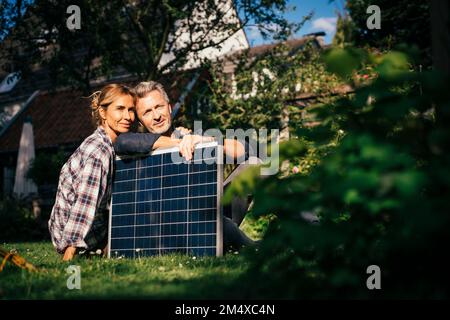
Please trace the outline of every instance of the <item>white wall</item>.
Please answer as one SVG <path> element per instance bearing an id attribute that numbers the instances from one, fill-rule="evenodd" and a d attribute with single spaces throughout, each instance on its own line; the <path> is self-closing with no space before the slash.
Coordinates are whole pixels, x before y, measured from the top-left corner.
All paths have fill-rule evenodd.
<path id="1" fill-rule="evenodd" d="M 249 48 L 249 44 L 242 28 L 231 36 L 229 32 L 220 32 L 218 28 L 214 28 L 213 22 L 214 16 L 206 16 L 205 12 L 200 5 L 194 11 L 192 15 L 196 25 L 200 25 L 202 30 L 209 30 L 204 42 L 213 41 L 216 43 L 224 39 L 229 38 L 222 43 L 216 48 L 207 48 L 195 54 L 188 55 L 188 62 L 180 69 L 185 70 L 195 68 L 199 66 L 202 60 L 206 59 L 212 61 L 216 60 L 219 57 L 234 51 L 241 50 Z M 182 20 L 177 23 L 178 27 L 171 39 L 176 39 L 174 47 L 178 49 L 186 47 L 190 42 L 191 37 L 195 42 L 205 36 L 204 32 L 194 32 L 190 33 L 187 24 L 187 20 Z M 216 3 L 219 7 L 221 11 L 225 13 L 222 21 L 226 23 L 238 23 L 239 21 L 237 13 L 230 0 L 216 0 Z M 171 61 L 175 57 L 171 52 L 162 56 L 158 67 L 160 67 Z"/>

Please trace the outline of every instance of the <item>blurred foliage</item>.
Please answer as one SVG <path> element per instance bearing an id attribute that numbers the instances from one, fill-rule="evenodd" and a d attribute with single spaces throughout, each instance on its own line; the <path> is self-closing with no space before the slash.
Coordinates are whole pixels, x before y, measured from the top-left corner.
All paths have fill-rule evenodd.
<path id="1" fill-rule="evenodd" d="M 290 119 L 295 121 L 301 119 L 301 110 L 294 101 L 301 95 L 311 95 L 317 97 L 329 93 L 341 83 L 335 75 L 325 70 L 325 64 L 321 61 L 319 52 L 310 41 L 297 48 L 292 48 L 284 44 L 280 44 L 263 54 L 253 58 L 246 53 L 234 58 L 235 69 L 233 73 L 223 73 L 222 66 L 211 67 L 212 79 L 210 83 L 212 107 L 205 120 L 210 122 L 215 127 L 223 129 L 228 128 L 256 129 L 265 128 L 280 128 L 281 114 L 283 109 L 287 110 Z"/>
<path id="2" fill-rule="evenodd" d="M 259 240 L 263 238 L 268 229 L 270 224 L 276 217 L 276 216 L 272 214 L 255 216 L 250 209 L 250 211 L 246 215 L 240 226 L 240 228 L 246 235 L 255 240 Z"/>
<path id="3" fill-rule="evenodd" d="M 450 157 L 446 152 L 450 144 L 450 135 L 445 125 L 450 119 L 449 77 L 430 72 L 418 73 L 412 71 L 409 57 L 401 52 L 393 52 L 380 56 L 354 49 L 336 49 L 327 53 L 324 59 L 329 69 L 345 79 L 360 72 L 357 68 L 371 68 L 376 76 L 357 87 L 354 95 L 343 97 L 331 103 L 319 105 L 312 109 L 320 125 L 313 127 L 304 127 L 301 122 L 297 122 L 297 136 L 280 146 L 280 159 L 299 163 L 311 149 L 322 150 L 319 161 L 309 169 L 288 175 L 280 174 L 261 179 L 256 168 L 243 173 L 229 189 L 223 198 L 230 200 L 233 194 L 254 194 L 253 215 L 274 214 L 277 218 L 271 223 L 260 249 L 256 252 L 248 252 L 251 263 L 250 270 L 242 281 L 249 282 L 248 296 L 279 298 L 449 298 L 448 253 L 446 246 L 449 242 L 450 204 L 447 200 L 450 184 Z M 381 268 L 381 290 L 367 290 L 367 267 L 375 264 Z M 305 214 L 316 214 L 321 222 L 313 224 L 304 219 Z"/>
<path id="4" fill-rule="evenodd" d="M 81 12 L 81 28 L 72 31 L 67 25 L 73 12 L 67 10 L 74 2 L 70 0 L 23 0 L 19 1 L 2 1 L 0 5 L 0 39 L 7 38 L 4 49 L 0 51 L 0 65 L 6 72 L 21 71 L 24 78 L 31 73 L 36 64 L 47 67 L 52 80 L 59 86 L 69 85 L 91 93 L 91 80 L 105 77 L 112 78 L 123 69 L 132 74 L 140 81 L 160 78 L 169 72 L 176 72 L 194 59 L 201 62 L 206 59 L 201 52 L 206 49 L 219 49 L 224 41 L 235 35 L 237 31 L 250 25 L 260 31 L 263 37 L 284 40 L 298 30 L 303 22 L 290 22 L 285 19 L 284 14 L 289 8 L 285 0 L 267 0 L 261 1 L 233 0 L 233 8 L 229 7 L 230 2 L 207 0 L 111 0 L 107 1 L 87 0 L 75 1 Z M 239 13 L 239 20 L 235 15 L 233 9 Z"/>
<path id="5" fill-rule="evenodd" d="M 58 183 L 59 175 L 62 167 L 68 158 L 66 154 L 61 149 L 55 153 L 39 153 L 35 158 L 31 164 L 27 175 L 29 179 L 32 179 L 35 184 L 39 186 L 46 185 L 46 184 L 57 185 Z"/>
<path id="6" fill-rule="evenodd" d="M 0 201 L 0 241 L 27 241 L 39 239 L 42 239 L 43 234 L 39 227 L 38 222 L 35 220 L 31 210 L 31 205 L 27 202 L 23 200 L 14 198 L 5 198 Z"/>
<path id="7" fill-rule="evenodd" d="M 337 14 L 336 31 L 332 41 L 333 47 L 338 47 L 342 48 L 352 44 L 353 33 L 355 28 L 354 22 L 350 17 L 347 11 L 343 11 L 341 12 L 337 10 L 336 13 Z"/>
<path id="8" fill-rule="evenodd" d="M 414 46 L 419 48 L 420 54 L 420 64 L 427 66 L 431 66 L 431 49 L 430 2 L 419 0 L 402 0 L 396 1 L 380 0 L 375 3 L 369 0 L 347 0 L 345 4 L 351 18 L 346 20 L 346 29 L 351 28 L 353 32 L 350 38 L 353 45 L 375 47 L 382 51 L 396 49 L 399 45 L 404 44 L 410 47 Z M 371 30 L 367 28 L 367 20 L 370 15 L 366 11 L 369 6 L 375 4 L 381 8 L 381 29 L 375 29 Z"/>

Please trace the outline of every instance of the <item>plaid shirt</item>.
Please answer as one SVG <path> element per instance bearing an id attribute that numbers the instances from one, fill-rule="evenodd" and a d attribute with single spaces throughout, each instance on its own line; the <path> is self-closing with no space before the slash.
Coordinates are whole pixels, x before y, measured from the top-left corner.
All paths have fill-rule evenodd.
<path id="1" fill-rule="evenodd" d="M 102 127 L 98 127 L 96 131 L 85 140 L 64 165 L 60 174 L 56 200 L 48 223 L 52 241 L 57 251 L 62 254 L 68 246 L 89 249 L 96 249 L 106 245 L 109 208 L 111 196 L 111 183 L 113 170 L 114 150 L 110 139 Z"/>

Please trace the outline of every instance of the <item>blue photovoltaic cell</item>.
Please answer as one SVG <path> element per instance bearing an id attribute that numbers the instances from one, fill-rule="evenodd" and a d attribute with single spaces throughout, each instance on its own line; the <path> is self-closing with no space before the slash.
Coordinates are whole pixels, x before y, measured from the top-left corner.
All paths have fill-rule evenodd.
<path id="1" fill-rule="evenodd" d="M 214 255 L 221 254 L 217 247 L 217 243 L 221 243 L 222 232 L 218 228 L 218 221 L 221 217 L 218 198 L 222 192 L 218 188 L 218 179 L 221 175 L 221 169 L 216 160 L 217 145 L 210 145 L 196 149 L 196 156 L 200 151 L 203 156 L 201 160 L 195 160 L 188 163 L 184 162 L 173 163 L 171 152 L 162 153 L 141 157 L 117 158 L 115 176 L 113 184 L 111 209 L 110 230 L 110 257 L 135 257 L 178 252 L 195 255 Z"/>

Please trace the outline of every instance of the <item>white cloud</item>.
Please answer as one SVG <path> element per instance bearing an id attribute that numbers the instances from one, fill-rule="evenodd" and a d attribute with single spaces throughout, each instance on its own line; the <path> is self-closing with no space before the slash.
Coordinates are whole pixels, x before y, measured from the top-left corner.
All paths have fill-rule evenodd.
<path id="1" fill-rule="evenodd" d="M 274 23 L 268 23 L 270 24 L 258 25 L 260 26 L 255 25 L 249 26 L 246 27 L 246 33 L 249 39 L 255 39 L 262 38 L 262 34 L 260 30 L 260 28 L 268 34 L 273 33 L 277 33 L 281 31 L 281 30 L 280 26 Z"/>
<path id="2" fill-rule="evenodd" d="M 259 27 L 254 26 L 250 26 L 246 28 L 246 32 L 247 36 L 250 40 L 255 40 L 261 38 L 261 34 L 258 28 Z"/>
<path id="3" fill-rule="evenodd" d="M 335 17 L 322 17 L 312 21 L 312 24 L 311 31 L 324 31 L 329 35 L 330 35 L 334 34 L 336 30 L 336 26 L 337 18 Z"/>

